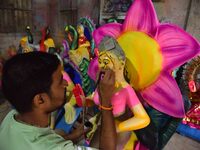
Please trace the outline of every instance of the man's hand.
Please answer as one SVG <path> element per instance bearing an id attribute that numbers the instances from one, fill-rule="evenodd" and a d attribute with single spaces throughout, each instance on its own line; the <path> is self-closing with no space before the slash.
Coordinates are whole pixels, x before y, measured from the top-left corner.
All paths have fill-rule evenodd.
<path id="1" fill-rule="evenodd" d="M 64 139 L 74 141 L 72 142 L 76 142 L 75 143 L 84 138 L 84 133 L 88 131 L 85 131 L 84 129 L 84 125 L 79 123 L 76 123 L 76 126 L 74 130 L 72 130 L 72 132 L 68 134 L 67 135 L 64 131 L 60 130 L 56 130 L 56 133 L 62 136 Z"/>
<path id="2" fill-rule="evenodd" d="M 105 106 L 110 107 L 111 105 L 111 98 L 114 92 L 115 84 L 115 75 L 114 71 L 113 71 L 110 69 L 103 69 L 105 70 L 101 70 L 99 71 L 103 73 L 103 76 L 99 78 L 103 78 L 100 81 L 98 88 L 100 98 L 101 102 L 102 105 Z"/>
<path id="3" fill-rule="evenodd" d="M 82 124 L 78 124 L 80 125 L 77 125 L 75 129 L 71 132 L 71 136 L 75 139 L 77 139 L 82 138 L 80 137 L 84 135 L 84 125 Z"/>
<path id="4" fill-rule="evenodd" d="M 114 122 L 114 118 L 112 113 L 112 109 L 110 110 L 108 110 L 102 109 L 101 130 L 100 145 L 100 149 L 105 150 L 115 150 L 116 148 L 116 140 L 117 142 L 116 136 L 117 138 L 116 130 Z M 112 108 L 111 105 L 111 99 L 114 92 L 115 86 L 115 75 L 113 71 L 109 69 L 105 69 L 107 70 L 102 70 L 100 71 L 104 73 L 104 75 L 103 77 L 99 77 L 101 78 L 98 88 L 98 90 L 101 102 L 101 105 L 105 107 Z"/>

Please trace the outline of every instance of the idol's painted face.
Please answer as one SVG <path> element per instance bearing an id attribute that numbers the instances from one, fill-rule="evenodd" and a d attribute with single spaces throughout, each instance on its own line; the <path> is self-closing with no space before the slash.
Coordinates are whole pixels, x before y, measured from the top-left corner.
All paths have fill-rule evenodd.
<path id="1" fill-rule="evenodd" d="M 112 54 L 109 52 L 101 52 L 99 55 L 98 61 L 99 65 L 100 68 L 103 69 L 108 68 L 113 69 L 114 68 L 114 64 Z"/>
<path id="2" fill-rule="evenodd" d="M 119 59 L 114 53 L 107 51 L 102 51 L 104 52 L 100 52 L 98 60 L 99 67 L 102 69 L 109 68 L 116 72 L 120 69 L 124 67 L 122 61 L 120 60 Z"/>
<path id="3" fill-rule="evenodd" d="M 77 31 L 79 35 L 82 34 L 83 34 L 84 30 L 83 26 L 82 25 L 78 25 L 77 27 Z"/>

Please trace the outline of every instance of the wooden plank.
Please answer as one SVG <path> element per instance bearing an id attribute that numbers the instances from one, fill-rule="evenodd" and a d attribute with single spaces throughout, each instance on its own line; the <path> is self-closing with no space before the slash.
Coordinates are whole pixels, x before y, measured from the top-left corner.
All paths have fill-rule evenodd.
<path id="1" fill-rule="evenodd" d="M 61 14 L 61 18 L 62 24 L 63 26 L 68 25 L 76 25 L 77 19 L 77 10 L 69 10 L 71 11 L 66 11 L 62 13 Z"/>
<path id="2" fill-rule="evenodd" d="M 16 7 L 22 9 L 23 7 L 23 1 L 22 0 L 18 0 L 18 7 Z"/>
<path id="3" fill-rule="evenodd" d="M 4 9 L 3 14 L 4 17 L 3 22 L 4 22 L 3 27 L 5 32 L 9 32 L 8 31 L 7 25 L 8 23 L 7 10 Z"/>
<path id="4" fill-rule="evenodd" d="M 192 0 L 191 9 L 190 8 L 189 18 L 188 18 L 186 30 L 190 33 L 200 41 L 200 11 L 199 6 L 200 8 L 200 0 Z"/>
<path id="5" fill-rule="evenodd" d="M 27 9 L 27 0 L 23 0 L 22 3 L 22 7 L 23 9 Z"/>
<path id="6" fill-rule="evenodd" d="M 77 8 L 77 0 L 73 0 L 71 6 L 71 8 Z"/>
<path id="7" fill-rule="evenodd" d="M 20 19 L 21 24 L 20 27 L 20 31 L 18 31 L 24 33 L 25 29 L 24 19 L 25 21 L 24 16 L 24 11 L 19 11 L 21 12 Z"/>
<path id="8" fill-rule="evenodd" d="M 19 10 L 16 11 L 17 13 L 16 12 L 17 16 L 16 15 L 17 19 L 18 24 L 16 30 L 18 32 L 22 31 L 21 30 L 21 27 L 22 23 L 20 17 L 21 19 L 21 11 L 17 11 Z"/>
<path id="9" fill-rule="evenodd" d="M 77 19 L 77 0 L 60 0 L 60 9 L 61 25 L 62 27 L 66 25 L 72 24 L 70 25 L 76 25 Z"/>
<path id="10" fill-rule="evenodd" d="M 13 8 L 11 12 L 11 16 L 12 22 L 11 20 L 12 26 L 12 31 L 15 32 L 16 32 L 16 28 L 15 17 L 15 10 Z M 13 2 L 13 6 L 14 8 L 14 4 Z"/>
<path id="11" fill-rule="evenodd" d="M 18 2 L 18 0 L 14 0 L 14 8 L 17 8 Z"/>
<path id="12" fill-rule="evenodd" d="M 23 23 L 22 28 L 22 32 L 25 31 L 25 27 L 28 25 L 28 21 L 27 12 L 23 11 L 23 22 L 22 20 Z"/>
<path id="13" fill-rule="evenodd" d="M 33 31 L 33 26 L 32 28 L 33 25 L 32 12 L 29 12 L 28 15 L 29 20 L 28 18 L 28 24 L 31 28 Z"/>
<path id="14" fill-rule="evenodd" d="M 77 7 L 77 0 L 60 0 L 60 10 L 68 10 L 73 8 L 74 9 L 78 8 Z"/>
<path id="15" fill-rule="evenodd" d="M 15 21 L 15 25 L 16 24 L 15 28 L 15 32 L 18 32 L 18 11 L 15 10 L 14 12 L 15 18 L 14 17 Z"/>
<path id="16" fill-rule="evenodd" d="M 7 24 L 6 28 L 8 29 L 8 32 L 12 32 L 13 30 L 12 26 L 14 22 L 13 23 L 12 13 L 12 9 L 8 9 L 7 12 Z"/>

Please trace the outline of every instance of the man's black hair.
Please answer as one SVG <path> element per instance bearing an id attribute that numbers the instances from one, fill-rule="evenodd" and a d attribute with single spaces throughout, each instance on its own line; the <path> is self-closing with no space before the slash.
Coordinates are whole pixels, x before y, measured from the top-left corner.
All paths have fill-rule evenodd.
<path id="1" fill-rule="evenodd" d="M 56 55 L 46 53 L 42 52 L 29 52 L 31 53 L 18 54 L 10 59 L 6 62 L 3 68 L 2 79 L 2 90 L 6 98 L 15 108 L 18 112 L 23 113 L 31 111 L 32 107 L 33 99 L 35 95 L 45 92 L 48 93 L 50 92 L 50 87 L 52 83 L 52 76 L 53 74 L 57 69 L 60 63 L 60 62 Z"/>

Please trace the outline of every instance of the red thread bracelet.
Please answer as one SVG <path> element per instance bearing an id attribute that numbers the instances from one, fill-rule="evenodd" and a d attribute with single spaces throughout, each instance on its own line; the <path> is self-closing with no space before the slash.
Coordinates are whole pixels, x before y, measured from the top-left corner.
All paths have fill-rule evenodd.
<path id="1" fill-rule="evenodd" d="M 111 107 L 107 107 L 100 105 L 99 106 L 100 111 L 101 109 L 104 110 L 110 110 L 108 111 L 112 110 L 113 110 L 113 109 L 112 105 Z"/>

